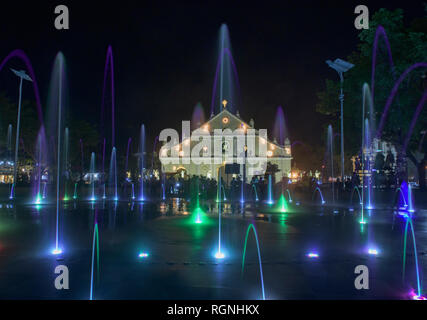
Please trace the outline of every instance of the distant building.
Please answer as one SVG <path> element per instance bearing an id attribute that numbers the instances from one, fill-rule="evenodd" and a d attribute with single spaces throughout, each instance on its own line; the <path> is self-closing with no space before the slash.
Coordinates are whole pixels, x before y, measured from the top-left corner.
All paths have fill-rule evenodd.
<path id="1" fill-rule="evenodd" d="M 13 161 L 1 160 L 0 163 L 0 183 L 4 183 L 9 184 L 13 183 L 14 163 Z"/>

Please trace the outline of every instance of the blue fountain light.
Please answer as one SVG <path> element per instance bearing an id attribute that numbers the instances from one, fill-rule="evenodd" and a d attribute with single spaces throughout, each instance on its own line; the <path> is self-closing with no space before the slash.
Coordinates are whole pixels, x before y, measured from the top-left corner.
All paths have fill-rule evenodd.
<path id="1" fill-rule="evenodd" d="M 311 259 L 315 259 L 319 258 L 319 254 L 315 252 L 309 252 L 306 256 Z"/>
<path id="2" fill-rule="evenodd" d="M 370 248 L 368 249 L 368 253 L 369 255 L 373 255 L 377 256 L 379 254 L 379 250 L 375 248 Z"/>
<path id="3" fill-rule="evenodd" d="M 54 249 L 50 252 L 54 255 L 58 255 L 62 253 L 63 252 L 61 248 L 56 248 Z"/>
<path id="4" fill-rule="evenodd" d="M 224 259 L 225 257 L 224 253 L 220 251 L 217 251 L 215 254 L 215 258 L 218 259 Z"/>
<path id="5" fill-rule="evenodd" d="M 145 252 L 140 252 L 138 255 L 139 258 L 144 259 L 148 258 L 149 257 L 149 253 Z"/>

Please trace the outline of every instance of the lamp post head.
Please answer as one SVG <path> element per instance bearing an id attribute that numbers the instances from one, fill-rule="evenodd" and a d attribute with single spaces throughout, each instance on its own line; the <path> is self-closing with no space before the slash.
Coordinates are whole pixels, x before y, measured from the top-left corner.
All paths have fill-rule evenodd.
<path id="1" fill-rule="evenodd" d="M 326 60 L 326 62 L 328 65 L 339 73 L 343 73 L 348 71 L 349 70 L 354 67 L 354 64 L 348 62 L 341 59 L 334 59 L 336 60 L 332 62 L 331 60 Z"/>
<path id="2" fill-rule="evenodd" d="M 18 71 L 14 69 L 11 68 L 10 70 L 17 76 L 23 79 L 31 82 L 33 81 L 29 75 L 28 76 L 24 70 L 22 70 Z"/>

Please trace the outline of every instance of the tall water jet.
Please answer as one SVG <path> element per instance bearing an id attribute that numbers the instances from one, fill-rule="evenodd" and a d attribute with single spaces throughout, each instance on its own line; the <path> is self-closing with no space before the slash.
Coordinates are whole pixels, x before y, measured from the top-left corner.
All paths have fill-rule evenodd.
<path id="1" fill-rule="evenodd" d="M 218 246 L 217 250 L 215 254 L 215 258 L 219 259 L 223 259 L 225 256 L 223 252 L 221 250 L 221 210 L 222 208 L 220 191 L 221 193 L 221 168 L 218 168 L 218 192 L 217 190 L 218 197 L 217 201 L 218 205 Z"/>
<path id="2" fill-rule="evenodd" d="M 370 127 L 368 119 L 365 119 L 364 128 L 364 133 L 365 141 L 363 151 L 363 160 L 362 162 L 364 166 L 363 169 L 363 173 L 364 185 L 366 185 L 367 197 L 367 202 L 366 209 L 373 209 L 373 203 L 372 198 L 373 194 L 372 189 L 372 174 L 371 163 L 372 145 Z M 364 192 L 364 190 L 361 191 Z"/>
<path id="3" fill-rule="evenodd" d="M 412 188 L 410 183 L 408 183 L 408 212 L 412 213 L 415 212 L 414 205 L 414 203 L 412 193 Z"/>
<path id="4" fill-rule="evenodd" d="M 144 124 L 141 125 L 140 134 L 139 157 L 140 180 L 139 201 L 145 201 L 144 192 L 144 165 L 145 145 L 145 128 Z"/>
<path id="5" fill-rule="evenodd" d="M 69 200 L 67 186 L 68 188 L 68 182 L 70 177 L 69 166 L 69 130 L 67 126 L 65 129 L 64 148 L 64 196 L 63 201 L 68 201 Z"/>
<path id="6" fill-rule="evenodd" d="M 105 158 L 106 144 L 106 140 L 104 137 L 102 147 L 102 173 L 104 176 L 105 172 Z"/>
<path id="7" fill-rule="evenodd" d="M 110 193 L 112 193 L 112 198 L 114 201 L 118 201 L 117 182 L 117 172 L 116 153 L 116 148 L 114 147 L 112 148 L 110 164 L 109 177 L 109 181 Z"/>
<path id="8" fill-rule="evenodd" d="M 272 204 L 274 203 L 273 194 L 272 178 L 271 173 L 268 177 L 268 204 Z"/>
<path id="9" fill-rule="evenodd" d="M 283 109 L 280 105 L 277 109 L 276 113 L 275 122 L 274 120 L 273 134 L 274 138 L 279 142 L 279 144 L 283 146 L 285 143 L 285 138 L 288 137 L 287 129 Z"/>
<path id="10" fill-rule="evenodd" d="M 156 136 L 154 140 L 153 147 L 151 162 L 151 171 L 155 170 L 154 169 L 154 160 L 156 152 L 157 144 L 159 140 L 159 136 Z"/>
<path id="11" fill-rule="evenodd" d="M 335 203 L 335 199 L 334 180 L 334 163 L 333 144 L 333 130 L 331 125 L 328 126 L 327 142 L 327 146 L 328 152 L 330 159 L 331 180 L 332 196 L 333 204 Z"/>
<path id="12" fill-rule="evenodd" d="M 50 92 L 50 104 L 52 115 L 51 124 L 54 124 L 54 114 L 57 117 L 56 128 L 52 125 L 51 130 L 56 129 L 57 133 L 57 146 L 56 153 L 57 159 L 56 164 L 57 168 L 56 187 L 56 235 L 55 248 L 52 253 L 55 254 L 59 254 L 63 251 L 60 245 L 59 233 L 60 207 L 60 189 L 62 166 L 61 157 L 63 149 L 61 148 L 62 144 L 63 116 L 63 111 L 65 99 L 65 62 L 63 54 L 60 51 L 56 56 L 52 73 L 52 76 Z"/>
<path id="13" fill-rule="evenodd" d="M 43 168 L 45 167 L 46 163 L 46 157 L 47 151 L 45 137 L 44 132 L 40 130 L 37 137 L 35 148 L 35 161 L 36 161 L 35 165 L 33 185 L 33 203 L 37 204 L 41 204 L 43 198 L 42 181 Z"/>
<path id="14" fill-rule="evenodd" d="M 107 86 L 108 71 L 110 71 L 110 80 L 111 102 L 111 115 L 112 133 L 111 131 L 112 139 L 112 147 L 115 147 L 115 98 L 114 75 L 114 67 L 113 50 L 110 44 L 107 49 L 106 60 L 104 70 L 103 89 L 102 93 L 101 116 L 101 136 L 105 138 L 104 117 L 105 102 Z"/>
<path id="15" fill-rule="evenodd" d="M 91 191 L 91 195 L 90 200 L 92 201 L 96 201 L 95 190 L 95 154 L 93 151 L 91 155 L 90 170 L 90 175 Z"/>
<path id="16" fill-rule="evenodd" d="M 238 96 L 240 93 L 239 82 L 236 67 L 231 52 L 231 46 L 229 32 L 226 25 L 222 24 L 220 28 L 218 55 L 218 59 L 213 89 L 211 107 L 211 115 L 215 113 L 214 107 L 219 105 L 219 111 L 223 111 L 223 106 L 222 102 L 224 99 L 228 101 L 227 108 L 232 112 L 238 110 Z"/>
<path id="17" fill-rule="evenodd" d="M 166 183 L 165 179 L 166 181 L 165 173 L 163 173 L 162 178 L 162 200 L 165 200 L 166 198 L 166 194 L 165 189 L 166 189 L 165 185 Z"/>
<path id="18" fill-rule="evenodd" d="M 263 300 L 265 300 L 265 295 L 264 284 L 262 266 L 262 262 L 258 238 L 256 230 L 253 224 L 249 224 L 246 234 L 242 259 L 242 268 L 241 273 L 243 277 L 246 251 L 247 243 L 247 242 L 250 230 L 252 229 L 254 234 L 257 246 L 257 250 L 259 263 L 259 269 L 260 273 L 261 287 Z"/>

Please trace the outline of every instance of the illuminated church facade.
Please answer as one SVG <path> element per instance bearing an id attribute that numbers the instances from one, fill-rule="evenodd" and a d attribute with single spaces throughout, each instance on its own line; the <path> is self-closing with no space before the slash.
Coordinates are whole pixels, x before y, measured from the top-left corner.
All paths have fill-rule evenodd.
<path id="1" fill-rule="evenodd" d="M 218 180 L 219 174 L 226 181 L 239 176 L 249 182 L 253 176 L 263 176 L 266 169 L 257 171 L 249 168 L 255 163 L 250 161 L 253 155 L 246 153 L 241 164 L 234 164 L 238 155 L 237 138 L 231 139 L 226 139 L 225 134 L 221 138 L 223 153 L 229 149 L 229 153 L 233 152 L 233 158 L 222 157 L 221 159 L 214 159 L 215 156 L 213 150 L 215 144 L 214 140 L 218 139 L 214 134 L 215 129 L 231 132 L 242 128 L 247 138 L 250 131 L 254 139 L 256 152 L 255 157 L 259 156 L 260 144 L 266 145 L 266 150 L 267 162 L 273 165 L 277 165 L 278 170 L 275 174 L 275 181 L 279 181 L 284 177 L 290 177 L 291 171 L 291 163 L 292 157 L 290 140 L 286 138 L 284 145 L 280 145 L 276 140 L 272 141 L 267 138 L 259 135 L 259 130 L 255 129 L 255 125 L 252 118 L 248 123 L 242 120 L 238 111 L 234 114 L 227 109 L 225 100 L 224 108 L 216 115 L 212 114 L 209 120 L 202 124 L 197 124 L 198 128 L 192 131 L 192 135 L 196 130 L 205 132 L 210 138 L 212 142 L 203 147 L 204 152 L 210 145 L 211 151 L 211 160 L 206 163 L 197 164 L 188 159 L 194 147 L 201 142 L 188 138 L 183 138 L 181 142 L 176 142 L 173 147 L 179 156 L 179 159 L 175 159 L 172 163 L 162 163 L 162 172 L 168 175 L 195 176 L 203 176 L 212 179 Z M 163 156 L 170 156 L 170 151 L 163 150 Z M 231 141 L 234 146 L 229 146 Z"/>

